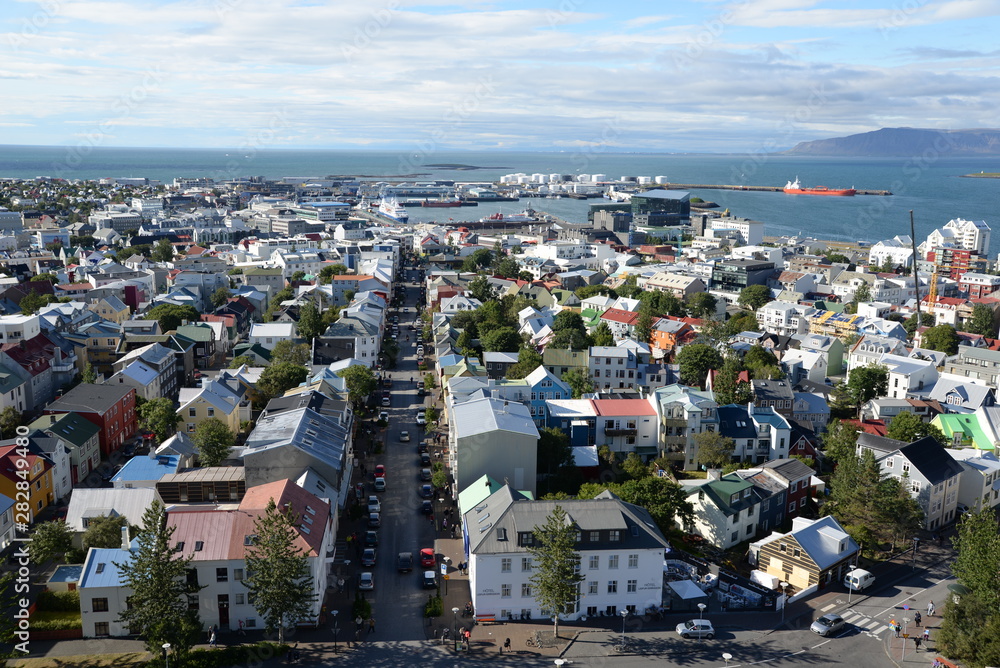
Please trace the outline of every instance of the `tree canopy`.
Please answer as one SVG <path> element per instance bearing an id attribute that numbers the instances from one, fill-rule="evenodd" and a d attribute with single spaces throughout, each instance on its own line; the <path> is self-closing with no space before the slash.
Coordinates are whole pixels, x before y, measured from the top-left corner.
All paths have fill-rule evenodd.
<path id="1" fill-rule="evenodd" d="M 827 426 L 827 430 L 822 433 L 820 437 L 824 454 L 836 463 L 844 459 L 855 455 L 858 433 L 856 425 L 840 419 L 835 419 Z"/>
<path id="2" fill-rule="evenodd" d="M 991 338 L 996 338 L 998 333 L 998 329 L 994 319 L 994 310 L 988 305 L 981 303 L 976 303 L 973 308 L 972 318 L 964 325 L 965 331 Z"/>
<path id="3" fill-rule="evenodd" d="M 82 538 L 83 551 L 93 548 L 100 548 L 111 549 L 120 547 L 122 543 L 122 528 L 129 526 L 127 518 L 121 514 L 113 517 L 102 516 L 90 519 Z"/>
<path id="4" fill-rule="evenodd" d="M 575 367 L 568 370 L 562 376 L 562 380 L 569 385 L 574 399 L 579 399 L 584 393 L 590 393 L 594 391 L 594 384 L 586 368 L 580 367 Z"/>
<path id="5" fill-rule="evenodd" d="M 931 327 L 924 331 L 921 337 L 921 347 L 931 350 L 941 351 L 948 355 L 952 355 L 956 354 L 961 340 L 953 326 L 945 323 L 937 326 Z"/>
<path id="6" fill-rule="evenodd" d="M 194 322 L 200 322 L 200 314 L 198 310 L 190 305 L 161 304 L 151 308 L 143 318 L 147 320 L 158 320 L 162 332 L 167 332 L 173 330 L 182 325 L 183 321 Z"/>
<path id="7" fill-rule="evenodd" d="M 307 341 L 311 341 L 318 336 L 322 335 L 326 328 L 319 310 L 312 301 L 308 301 L 300 307 L 299 316 L 297 327 L 299 335 Z"/>
<path id="8" fill-rule="evenodd" d="M 603 491 L 607 489 L 627 503 L 635 504 L 646 509 L 663 533 L 667 535 L 674 529 L 677 522 L 686 525 L 693 521 L 694 509 L 684 489 L 677 483 L 666 477 L 647 476 L 618 483 L 599 484 L 595 483 L 586 483 L 580 487 L 577 498 L 584 499 L 594 498 Z"/>
<path id="9" fill-rule="evenodd" d="M 261 399 L 266 403 L 271 398 L 283 395 L 286 391 L 302 384 L 308 377 L 308 371 L 306 367 L 288 362 L 280 362 L 268 366 L 261 375 L 256 387 Z"/>
<path id="10" fill-rule="evenodd" d="M 694 441 L 697 449 L 696 462 L 712 468 L 720 468 L 731 462 L 735 447 L 733 439 L 715 431 L 704 431 L 694 435 Z"/>
<path id="11" fill-rule="evenodd" d="M 228 456 L 235 443 L 235 435 L 227 425 L 217 418 L 213 417 L 200 422 L 195 429 L 193 440 L 199 450 L 199 461 L 201 466 L 208 467 L 219 466 Z"/>
<path id="12" fill-rule="evenodd" d="M 484 350 L 491 352 L 515 352 L 519 350 L 522 344 L 522 340 L 520 335 L 517 330 L 511 327 L 500 327 L 487 332 L 480 337 L 480 341 Z"/>
<path id="13" fill-rule="evenodd" d="M 704 385 L 709 370 L 721 368 L 723 361 L 721 355 L 712 347 L 706 344 L 696 344 L 685 345 L 676 356 L 676 360 L 680 367 L 680 379 L 682 384 L 700 387 Z"/>
<path id="14" fill-rule="evenodd" d="M 349 366 L 338 373 L 339 376 L 344 379 L 348 392 L 348 396 L 355 408 L 360 407 L 377 388 L 377 381 L 373 371 L 367 366 L 358 364 Z"/>
<path id="15" fill-rule="evenodd" d="M 173 401 L 165 397 L 160 397 L 148 401 L 138 408 L 140 423 L 146 430 L 153 431 L 160 443 L 175 433 L 177 423 L 181 421 L 181 416 L 177 414 Z"/>
<path id="16" fill-rule="evenodd" d="M 533 573 L 530 579 L 535 600 L 542 608 L 562 613 L 574 610 L 579 596 L 579 583 L 585 579 L 580 570 L 580 555 L 576 550 L 577 527 L 569 518 L 561 506 L 556 505 L 544 524 L 533 529 L 534 544 L 528 548 L 533 564 Z M 559 614 L 553 615 L 554 633 L 558 635 Z"/>
<path id="17" fill-rule="evenodd" d="M 62 520 L 49 521 L 36 524 L 31 533 L 31 541 L 28 546 L 29 557 L 34 564 L 40 565 L 67 552 L 72 548 L 72 534 L 66 522 Z"/>
<path id="18" fill-rule="evenodd" d="M 749 285 L 741 290 L 737 300 L 738 304 L 751 309 L 755 311 L 767 304 L 773 299 L 771 289 L 764 285 Z"/>
<path id="19" fill-rule="evenodd" d="M 286 362 L 298 365 L 303 366 L 309 363 L 311 358 L 311 348 L 309 344 L 304 343 L 298 344 L 290 339 L 283 339 L 275 343 L 271 351 L 270 363 L 275 364 Z"/>
<path id="20" fill-rule="evenodd" d="M 870 364 L 861 367 L 857 367 L 850 372 L 847 384 L 847 390 L 854 404 L 859 407 L 871 399 L 886 396 L 888 392 L 888 369 L 883 365 Z"/>
<path id="21" fill-rule="evenodd" d="M 507 370 L 507 379 L 522 379 L 528 375 L 542 364 L 543 360 L 542 355 L 532 348 L 524 346 L 518 352 L 518 361 Z"/>
<path id="22" fill-rule="evenodd" d="M 924 421 L 911 411 L 902 411 L 893 418 L 887 429 L 886 436 L 890 438 L 910 443 L 926 436 L 934 437 L 942 446 L 949 444 L 940 428 Z"/>

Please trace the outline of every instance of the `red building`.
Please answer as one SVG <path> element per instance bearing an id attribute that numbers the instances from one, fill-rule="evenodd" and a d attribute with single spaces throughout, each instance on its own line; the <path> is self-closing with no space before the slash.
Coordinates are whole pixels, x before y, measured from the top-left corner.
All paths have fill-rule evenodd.
<path id="1" fill-rule="evenodd" d="M 136 395 L 134 388 L 109 385 L 100 385 L 81 383 L 46 408 L 44 414 L 52 414 L 77 413 L 100 428 L 99 440 L 101 452 L 105 457 L 122 447 L 126 440 L 137 431 Z"/>

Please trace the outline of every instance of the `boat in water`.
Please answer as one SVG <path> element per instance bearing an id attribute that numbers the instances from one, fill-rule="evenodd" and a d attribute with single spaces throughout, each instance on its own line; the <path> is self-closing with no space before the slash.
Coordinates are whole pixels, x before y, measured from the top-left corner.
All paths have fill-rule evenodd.
<path id="1" fill-rule="evenodd" d="M 395 197 L 385 197 L 382 200 L 378 209 L 378 213 L 388 218 L 404 223 L 408 221 L 408 213 L 406 208 L 397 201 Z"/>
<path id="2" fill-rule="evenodd" d="M 422 200 L 421 205 L 422 207 L 441 208 L 448 208 L 459 207 L 463 204 L 461 200 L 456 198 L 451 198 L 449 199 L 443 198 L 437 199 L 428 199 Z"/>
<path id="3" fill-rule="evenodd" d="M 797 176 L 794 182 L 788 181 L 782 192 L 788 194 L 824 195 L 829 196 L 854 196 L 857 192 L 855 188 L 843 189 L 833 189 L 823 186 L 819 186 L 808 188 L 803 188 Z"/>
<path id="4" fill-rule="evenodd" d="M 480 219 L 480 223 L 510 223 L 533 222 L 538 221 L 537 212 L 528 205 L 522 212 L 513 214 L 505 214 L 501 211 Z"/>

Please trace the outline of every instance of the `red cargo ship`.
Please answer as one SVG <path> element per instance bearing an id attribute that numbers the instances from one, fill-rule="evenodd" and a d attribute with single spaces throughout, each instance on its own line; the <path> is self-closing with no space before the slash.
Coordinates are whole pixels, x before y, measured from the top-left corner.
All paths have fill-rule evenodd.
<path id="1" fill-rule="evenodd" d="M 854 196 L 857 192 L 855 188 L 843 189 L 831 189 L 824 186 L 818 186 L 810 188 L 802 188 L 798 178 L 793 182 L 787 182 L 783 190 L 784 193 L 789 194 L 823 195 L 832 196 Z"/>

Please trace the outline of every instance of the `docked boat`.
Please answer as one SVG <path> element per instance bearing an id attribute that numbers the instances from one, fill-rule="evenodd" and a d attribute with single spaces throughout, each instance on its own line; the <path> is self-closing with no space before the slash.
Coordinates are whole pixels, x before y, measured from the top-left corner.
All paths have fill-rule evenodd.
<path id="1" fill-rule="evenodd" d="M 444 198 L 440 198 L 438 199 L 426 199 L 421 202 L 421 207 L 442 208 L 450 208 L 462 206 L 462 200 L 455 198 L 448 199 Z"/>
<path id="2" fill-rule="evenodd" d="M 505 214 L 501 211 L 480 219 L 480 223 L 510 223 L 533 222 L 538 220 L 536 211 L 532 209 L 529 204 L 522 212 L 513 214 Z"/>
<path id="3" fill-rule="evenodd" d="M 408 221 L 408 213 L 406 208 L 397 201 L 395 197 L 385 197 L 382 200 L 378 209 L 378 213 L 388 218 L 404 223 Z"/>
<path id="4" fill-rule="evenodd" d="M 857 192 L 855 188 L 843 189 L 833 189 L 823 186 L 817 186 L 809 188 L 803 188 L 797 176 L 794 182 L 788 181 L 782 192 L 788 194 L 824 195 L 829 196 L 854 196 Z"/>

